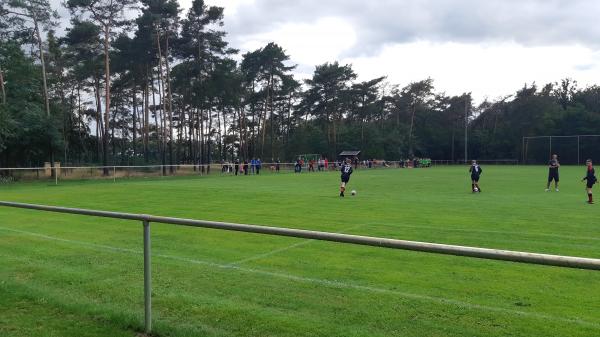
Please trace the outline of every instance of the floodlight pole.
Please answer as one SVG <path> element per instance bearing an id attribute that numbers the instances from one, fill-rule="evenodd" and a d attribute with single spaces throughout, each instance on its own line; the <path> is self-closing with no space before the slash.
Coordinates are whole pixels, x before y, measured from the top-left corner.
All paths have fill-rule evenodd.
<path id="1" fill-rule="evenodd" d="M 577 136 L 577 165 L 581 164 L 580 163 L 580 136 Z"/>
<path id="2" fill-rule="evenodd" d="M 525 163 L 525 137 L 522 137 L 522 165 L 526 164 Z"/>
<path id="3" fill-rule="evenodd" d="M 466 94 L 465 96 L 465 146 L 464 150 L 465 158 L 465 163 L 469 162 L 468 161 L 468 109 L 468 100 Z"/>

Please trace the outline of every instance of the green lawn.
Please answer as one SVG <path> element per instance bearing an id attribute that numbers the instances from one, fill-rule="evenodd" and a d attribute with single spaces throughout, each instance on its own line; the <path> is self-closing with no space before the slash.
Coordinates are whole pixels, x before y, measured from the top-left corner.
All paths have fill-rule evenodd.
<path id="1" fill-rule="evenodd" d="M 153 301 L 155 333 L 160 336 L 290 336 L 403 336 L 600 336 L 600 272 L 531 265 L 212 230 L 153 224 Z M 338 198 L 338 173 L 269 175 L 240 177 L 223 176 L 102 181 L 70 181 L 56 186 L 43 182 L 0 185 L 0 200 L 24 202 L 328 231 L 422 241 L 600 258 L 600 205 L 587 205 L 582 178 L 584 168 L 563 167 L 561 192 L 544 193 L 546 169 L 542 167 L 489 167 L 484 167 L 481 194 L 472 195 L 466 167 L 398 170 L 358 170 L 353 176 L 349 187 L 358 191 L 357 197 Z M 143 329 L 142 226 L 136 222 L 0 208 L 0 336 L 134 336 Z"/>

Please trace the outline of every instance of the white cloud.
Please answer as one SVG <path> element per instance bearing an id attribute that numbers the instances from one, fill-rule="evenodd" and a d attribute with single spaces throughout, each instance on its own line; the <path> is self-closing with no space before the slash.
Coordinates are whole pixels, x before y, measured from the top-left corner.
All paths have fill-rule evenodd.
<path id="1" fill-rule="evenodd" d="M 362 80 L 387 75 L 390 82 L 403 85 L 429 77 L 434 78 L 437 89 L 453 95 L 471 91 L 479 101 L 486 97 L 494 98 L 513 93 L 525 83 L 535 82 L 540 85 L 570 76 L 583 85 L 594 84 L 600 77 L 600 27 L 596 23 L 600 7 L 600 0 L 380 0 L 375 1 L 353 0 L 205 0 L 206 4 L 225 7 L 225 30 L 229 33 L 227 40 L 243 53 L 262 47 L 272 41 L 282 46 L 299 66 L 296 73 L 299 78 L 309 77 L 317 64 L 338 60 L 344 63 L 351 63 Z M 180 0 L 184 16 L 193 0 Z M 56 7 L 62 0 L 50 0 Z"/>
<path id="2" fill-rule="evenodd" d="M 539 86 L 568 77 L 576 79 L 583 85 L 592 84 L 600 77 L 599 54 L 590 48 L 582 46 L 565 46 L 527 47 L 513 42 L 488 44 L 452 43 L 454 42 L 438 43 L 422 41 L 410 43 L 389 45 L 376 55 L 343 59 L 344 63 L 352 63 L 355 69 L 363 80 L 387 74 L 389 82 L 405 84 L 430 77 L 434 79 L 437 88 L 450 94 L 459 94 L 472 91 L 476 99 L 495 98 L 513 93 L 527 83 L 536 82 Z"/>
<path id="3" fill-rule="evenodd" d="M 293 61 L 303 65 L 316 65 L 341 58 L 342 53 L 352 47 L 356 44 L 356 35 L 352 26 L 347 22 L 339 18 L 322 18 L 310 23 L 305 23 L 299 24 L 295 23 L 283 24 L 271 31 L 247 36 L 242 39 L 236 39 L 238 46 L 243 50 L 254 50 L 264 46 L 271 41 L 275 42 L 284 48 L 288 54 L 293 57 Z"/>
<path id="4" fill-rule="evenodd" d="M 208 0 L 204 3 L 209 6 L 214 6 L 225 7 L 224 11 L 226 16 L 232 16 L 238 14 L 238 9 L 243 5 L 250 5 L 254 4 L 255 0 Z M 191 6 L 192 0 L 178 0 L 181 6 L 186 12 Z"/>

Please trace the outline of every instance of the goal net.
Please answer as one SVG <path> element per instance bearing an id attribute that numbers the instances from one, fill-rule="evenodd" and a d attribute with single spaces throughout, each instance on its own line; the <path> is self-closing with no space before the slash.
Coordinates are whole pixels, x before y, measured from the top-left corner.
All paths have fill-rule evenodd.
<path id="1" fill-rule="evenodd" d="M 600 135 L 571 135 L 569 136 L 545 136 L 523 137 L 522 150 L 522 160 L 524 164 L 543 165 L 547 164 L 552 154 L 558 154 L 561 164 L 572 165 L 577 165 L 584 164 L 587 159 L 591 159 L 596 162 L 600 162 Z"/>

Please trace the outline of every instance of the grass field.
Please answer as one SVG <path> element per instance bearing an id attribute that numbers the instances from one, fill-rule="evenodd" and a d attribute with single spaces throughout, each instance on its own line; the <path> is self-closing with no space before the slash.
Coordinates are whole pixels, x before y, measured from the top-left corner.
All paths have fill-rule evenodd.
<path id="1" fill-rule="evenodd" d="M 158 336 L 366 336 L 569 336 L 600 336 L 600 272 L 530 265 L 249 234 L 155 224 L 152 228 L 153 248 L 153 290 L 154 330 Z M 349 187 L 358 191 L 357 197 L 338 198 L 338 173 L 233 177 L 161 178 L 112 181 L 73 181 L 54 186 L 41 182 L 0 185 L 0 200 L 23 202 L 318 230 L 432 242 L 600 258 L 600 205 L 587 205 L 583 182 L 584 168 L 566 167 L 561 168 L 561 192 L 544 193 L 546 168 L 540 167 L 488 167 L 480 181 L 484 193 L 472 195 L 466 167 L 401 170 L 358 170 L 353 176 Z M 0 208 L 0 336 L 135 336 L 143 329 L 142 226 L 136 222 Z"/>

